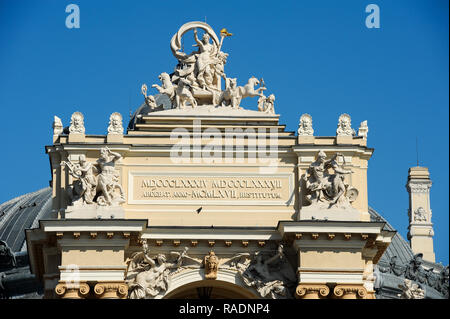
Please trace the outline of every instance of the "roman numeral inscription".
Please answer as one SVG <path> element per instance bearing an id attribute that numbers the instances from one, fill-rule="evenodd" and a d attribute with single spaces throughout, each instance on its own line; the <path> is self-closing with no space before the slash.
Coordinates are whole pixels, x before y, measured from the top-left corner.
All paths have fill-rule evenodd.
<path id="1" fill-rule="evenodd" d="M 137 203 L 141 201 L 165 200 L 176 201 L 232 201 L 258 201 L 277 202 L 288 201 L 291 187 L 290 186 L 289 175 L 277 176 L 252 176 L 248 175 L 230 176 L 169 176 L 157 175 L 145 176 L 145 173 L 140 175 L 131 175 L 132 180 L 130 184 L 133 188 L 131 201 Z"/>

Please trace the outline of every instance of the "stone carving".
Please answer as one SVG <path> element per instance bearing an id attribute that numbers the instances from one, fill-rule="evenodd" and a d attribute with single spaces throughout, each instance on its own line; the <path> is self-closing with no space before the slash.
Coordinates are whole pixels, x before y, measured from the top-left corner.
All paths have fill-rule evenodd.
<path id="1" fill-rule="evenodd" d="M 218 105 L 225 106 L 230 106 L 233 108 L 239 108 L 239 103 L 240 105 L 241 98 L 239 90 L 237 86 L 237 79 L 235 78 L 226 78 L 225 81 L 225 91 L 223 91 L 219 99 L 218 104 Z"/>
<path id="2" fill-rule="evenodd" d="M 120 113 L 116 112 L 115 112 L 110 115 L 110 117 L 108 129 L 108 134 L 118 134 L 123 135 L 124 128 L 123 127 L 122 120 L 122 116 Z"/>
<path id="3" fill-rule="evenodd" d="M 312 125 L 312 117 L 308 114 L 304 113 L 300 118 L 300 121 L 298 129 L 298 135 L 301 136 L 313 136 L 314 132 Z"/>
<path id="4" fill-rule="evenodd" d="M 403 292 L 398 296 L 402 299 L 424 299 L 425 297 L 425 291 L 419 287 L 420 286 L 416 284 L 411 281 L 412 280 L 404 279 L 404 284 L 400 284 L 398 288 L 401 288 Z"/>
<path id="5" fill-rule="evenodd" d="M 347 114 L 342 114 L 341 116 L 340 114 L 337 130 L 336 132 L 337 136 L 353 136 L 356 134 L 354 129 L 352 129 L 351 124 L 351 117 Z"/>
<path id="6" fill-rule="evenodd" d="M 185 247 L 182 252 L 171 252 L 169 258 L 164 254 L 158 254 L 153 257 L 151 257 L 149 248 L 145 239 L 142 241 L 143 251 L 135 253 L 126 261 L 127 265 L 126 282 L 129 287 L 129 299 L 141 299 L 152 298 L 161 293 L 167 291 L 170 281 L 170 275 L 176 270 L 182 268 L 184 260 L 190 260 L 200 268 L 201 261 L 197 259 L 187 256 L 188 247 Z"/>
<path id="7" fill-rule="evenodd" d="M 362 139 L 367 139 L 369 128 L 368 130 L 367 120 L 366 120 L 362 122 L 361 121 L 358 131 L 358 136 L 362 136 L 364 138 Z"/>
<path id="8" fill-rule="evenodd" d="M 205 256 L 204 260 L 205 270 L 205 278 L 208 279 L 216 279 L 219 266 L 219 258 L 217 257 L 213 251 L 210 251 L 209 255 Z"/>
<path id="9" fill-rule="evenodd" d="M 409 263 L 405 265 L 398 262 L 397 256 L 393 256 L 390 258 L 389 265 L 386 266 L 380 263 L 377 268 L 380 272 L 395 275 L 395 276 L 423 284 L 433 288 L 440 293 L 446 298 L 448 298 L 449 278 L 449 266 L 444 267 L 440 272 L 436 272 L 433 268 L 427 269 L 423 268 L 422 254 L 417 254 L 411 259 Z"/>
<path id="10" fill-rule="evenodd" d="M 325 152 L 320 149 L 316 161 L 312 163 L 303 178 L 305 182 L 307 191 L 310 193 L 306 195 L 306 200 L 312 204 L 310 205 L 316 205 L 320 208 L 329 208 L 333 207 L 342 208 L 349 208 L 358 195 L 358 191 L 345 182 L 345 175 L 353 173 L 353 171 L 344 169 L 343 166 L 338 164 L 337 160 L 338 156 L 342 157 L 345 165 L 345 159 L 342 153 L 336 153 L 331 159 L 327 161 Z M 334 173 L 329 173 L 329 169 L 333 169 Z"/>
<path id="11" fill-rule="evenodd" d="M 151 109 L 149 110 L 153 110 L 157 107 L 156 102 L 156 101 L 153 95 L 147 95 L 147 89 L 148 89 L 146 84 L 143 84 L 141 87 L 141 92 L 144 96 L 146 105 Z"/>
<path id="12" fill-rule="evenodd" d="M 414 212 L 414 221 L 423 222 L 421 221 L 426 222 L 427 220 L 427 216 L 425 209 L 422 207 L 418 207 Z"/>
<path id="13" fill-rule="evenodd" d="M 7 270 L 15 267 L 17 263 L 16 264 L 16 259 L 11 249 L 4 240 L 0 240 L 0 271 Z"/>
<path id="14" fill-rule="evenodd" d="M 54 116 L 54 119 L 52 127 L 53 129 L 53 135 L 57 136 L 63 133 L 63 126 L 62 122 L 60 118 L 56 116 Z"/>
<path id="15" fill-rule="evenodd" d="M 424 183 L 418 182 L 409 182 L 407 185 L 408 192 L 409 191 L 413 193 L 428 193 L 431 186 L 431 183 L 429 182 L 422 182 Z"/>
<path id="16" fill-rule="evenodd" d="M 71 117 L 71 121 L 69 129 L 69 131 L 72 135 L 74 133 L 77 134 L 84 134 L 85 132 L 84 121 L 84 117 L 82 113 L 80 112 L 74 112 Z"/>
<path id="17" fill-rule="evenodd" d="M 255 289 L 261 297 L 276 299 L 291 298 L 292 296 L 291 289 L 296 286 L 295 279 L 295 274 L 287 261 L 283 251 L 283 245 L 280 244 L 275 255 L 268 257 L 261 252 L 259 252 L 254 256 L 250 262 L 244 260 L 244 262 L 238 261 L 235 265 L 243 281 L 247 286 Z M 241 256 L 245 258 L 242 254 Z"/>
<path id="18" fill-rule="evenodd" d="M 273 94 L 263 99 L 262 91 L 266 89 L 263 82 L 252 76 L 244 86 L 237 86 L 237 79 L 227 78 L 224 69 L 229 54 L 221 51 L 224 38 L 233 35 L 223 28 L 220 33 L 220 40 L 214 31 L 208 24 L 201 22 L 190 22 L 183 25 L 171 39 L 171 50 L 178 62 L 173 74 L 162 73 L 158 76 L 163 85 L 151 85 L 161 93 L 167 95 L 172 103 L 172 107 L 183 109 L 190 105 L 192 109 L 200 105 L 226 106 L 238 109 L 242 98 L 259 96 L 261 98 L 259 108 L 266 113 L 270 114 L 274 113 L 273 105 L 275 98 Z M 193 29 L 196 50 L 188 54 L 183 51 L 182 40 L 183 35 Z M 153 109 L 154 104 L 147 92 L 145 83 L 141 89 L 147 104 Z M 225 90 L 222 92 L 221 83 L 223 78 L 225 82 Z M 200 28 L 204 32 L 200 40 L 198 32 Z M 256 84 L 261 86 L 255 89 Z"/>
<path id="19" fill-rule="evenodd" d="M 113 201 L 117 203 L 121 203 L 125 202 L 123 190 L 118 180 L 119 176 L 115 172 L 115 162 L 119 160 L 123 157 L 118 153 L 112 152 L 109 148 L 105 147 L 100 150 L 100 157 L 97 161 L 97 165 L 100 169 L 100 173 L 98 176 L 98 180 L 97 189 L 103 194 L 98 197 L 97 202 L 98 204 L 103 206 L 107 205 L 109 206 L 113 204 Z M 120 196 L 115 196 L 115 190 L 117 187 L 120 192 Z"/>
<path id="20" fill-rule="evenodd" d="M 99 151 L 101 155 L 96 164 L 88 163 L 84 154 L 80 155 L 79 159 L 79 163 L 74 163 L 69 160 L 68 162 L 63 161 L 61 164 L 67 166 L 69 174 L 77 179 L 68 188 L 68 194 L 72 205 L 84 205 L 97 204 L 101 206 L 110 206 L 119 204 L 125 202 L 123 190 L 119 182 L 119 176 L 115 169 L 115 162 L 123 157 L 119 154 L 111 151 L 106 146 Z M 115 189 L 119 190 L 120 194 L 116 194 Z"/>
<path id="21" fill-rule="evenodd" d="M 415 255 L 414 256 L 406 267 L 405 274 L 405 278 L 412 280 L 417 281 L 421 283 L 426 283 L 426 271 L 423 266 L 423 255 L 424 254 L 420 253 Z"/>
<path id="22" fill-rule="evenodd" d="M 70 199 L 73 205 L 84 204 L 93 204 L 96 193 L 97 185 L 97 178 L 94 174 L 94 169 L 96 172 L 96 169 L 91 163 L 87 162 L 84 153 L 79 158 L 79 163 L 74 163 L 69 160 L 68 162 L 63 161 L 62 164 L 67 167 L 70 175 L 77 179 L 69 187 L 67 191 Z"/>
<path id="23" fill-rule="evenodd" d="M 170 75 L 164 72 L 158 76 L 158 77 L 162 84 L 162 87 L 157 84 L 153 84 L 152 87 L 156 88 L 160 94 L 164 94 L 168 96 L 168 97 L 172 102 L 173 104 L 175 97 L 175 87 L 172 83 L 170 77 Z"/>
<path id="24" fill-rule="evenodd" d="M 182 109 L 186 108 L 186 102 L 190 102 L 188 103 L 193 107 L 197 106 L 197 103 L 192 94 L 190 90 L 191 86 L 188 80 L 181 78 L 180 78 L 178 82 L 178 84 L 175 91 L 175 107 Z"/>
<path id="25" fill-rule="evenodd" d="M 262 94 L 258 100 L 258 110 L 262 112 L 264 112 L 268 114 L 275 114 L 274 107 L 275 96 L 276 95 L 272 94 L 268 96 L 270 97 L 263 96 Z"/>
<path id="26" fill-rule="evenodd" d="M 444 297 L 448 299 L 449 297 L 449 267 L 447 264 L 447 266 L 443 268 L 441 272 L 439 274 L 438 281 L 437 279 L 436 284 L 435 288 L 444 295 Z"/>

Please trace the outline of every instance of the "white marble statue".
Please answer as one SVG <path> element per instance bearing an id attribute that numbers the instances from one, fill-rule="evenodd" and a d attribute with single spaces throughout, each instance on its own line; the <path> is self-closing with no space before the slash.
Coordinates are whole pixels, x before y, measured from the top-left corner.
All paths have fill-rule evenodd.
<path id="1" fill-rule="evenodd" d="M 369 129 L 367 124 L 367 120 L 366 120 L 362 122 L 361 121 L 358 131 L 358 136 L 362 136 L 364 138 L 362 139 L 367 139 Z"/>
<path id="2" fill-rule="evenodd" d="M 169 74 L 165 72 L 162 72 L 158 77 L 162 84 L 162 87 L 157 84 L 153 84 L 152 87 L 156 88 L 160 94 L 164 94 L 168 96 L 169 99 L 173 102 L 175 99 L 175 91 L 176 87 L 172 82 Z"/>
<path id="3" fill-rule="evenodd" d="M 109 206 L 115 203 L 121 203 L 125 202 L 124 193 L 118 179 L 118 176 L 115 170 L 115 163 L 123 157 L 119 153 L 113 152 L 107 147 L 103 147 L 100 151 L 100 157 L 97 161 L 96 165 L 99 169 L 98 181 L 97 188 L 101 193 L 97 200 L 97 204 L 104 206 Z M 116 187 L 120 192 L 120 196 L 116 196 L 115 192 Z"/>
<path id="4" fill-rule="evenodd" d="M 336 153 L 330 160 L 326 160 L 326 153 L 321 149 L 318 153 L 316 161 L 311 164 L 303 178 L 308 194 L 306 196 L 307 201 L 313 205 L 318 205 L 318 208 L 330 208 L 334 207 L 345 208 L 351 207 L 351 202 L 355 200 L 358 194 L 357 190 L 349 186 L 345 181 L 345 175 L 353 173 L 353 171 L 344 169 L 343 165 L 339 165 L 337 160 L 340 156 L 345 163 L 345 157 L 340 153 Z M 329 169 L 332 169 L 333 173 L 329 173 Z"/>
<path id="5" fill-rule="evenodd" d="M 187 103 L 189 103 L 193 108 L 197 106 L 197 103 L 191 92 L 191 87 L 188 80 L 184 79 L 180 78 L 182 79 L 179 79 L 177 87 L 176 86 L 175 105 L 176 107 L 182 109 L 186 108 Z"/>
<path id="6" fill-rule="evenodd" d="M 80 134 L 84 134 L 85 132 L 84 121 L 84 117 L 82 113 L 80 112 L 74 112 L 71 117 L 71 121 L 69 129 L 69 131 L 72 135 L 73 133 Z"/>
<path id="7" fill-rule="evenodd" d="M 425 209 L 422 207 L 418 207 L 414 212 L 414 221 L 427 221 L 427 218 Z"/>
<path id="8" fill-rule="evenodd" d="M 109 119 L 108 134 L 119 134 L 123 135 L 124 128 L 123 127 L 122 120 L 122 116 L 120 113 L 116 112 L 115 112 L 111 114 Z"/>
<path id="9" fill-rule="evenodd" d="M 149 110 L 153 110 L 157 107 L 156 102 L 156 101 L 153 95 L 147 95 L 147 89 L 148 89 L 146 84 L 143 84 L 141 87 L 141 92 L 144 96 L 145 101 L 146 105 L 151 109 Z"/>
<path id="10" fill-rule="evenodd" d="M 96 193 L 97 183 L 97 177 L 93 174 L 96 172 L 96 168 L 90 163 L 86 161 L 86 156 L 83 154 L 79 156 L 79 163 L 74 163 L 69 160 L 68 162 L 63 161 L 61 164 L 65 165 L 68 169 L 69 174 L 76 178 L 72 185 L 69 186 L 67 190 L 68 195 L 73 205 L 86 204 L 93 204 Z"/>
<path id="11" fill-rule="evenodd" d="M 425 297 L 425 291 L 421 288 L 420 288 L 418 284 L 413 283 L 412 281 L 408 279 L 404 279 L 404 283 L 399 285 L 399 289 L 400 288 L 403 290 L 402 294 L 397 295 L 402 299 L 424 299 Z"/>
<path id="12" fill-rule="evenodd" d="M 265 113 L 270 114 L 275 114 L 274 107 L 275 96 L 276 95 L 272 94 L 267 97 L 263 95 L 258 99 L 258 110 Z"/>
<path id="13" fill-rule="evenodd" d="M 312 122 L 312 117 L 308 114 L 304 113 L 300 118 L 300 120 L 298 130 L 298 135 L 301 136 L 313 136 L 314 132 Z"/>
<path id="14" fill-rule="evenodd" d="M 160 73 L 161 86 L 156 84 L 151 85 L 161 93 L 168 96 L 172 104 L 172 108 L 184 109 L 189 105 L 193 108 L 199 105 L 228 106 L 238 110 L 242 98 L 263 96 L 262 91 L 266 89 L 256 77 L 251 77 L 246 85 L 237 87 L 236 80 L 227 78 L 224 70 L 228 55 L 222 51 L 223 40 L 232 35 L 225 29 L 220 30 L 220 39 L 209 25 L 203 22 L 196 21 L 183 24 L 171 40 L 171 50 L 178 62 L 173 74 Z M 182 37 L 190 30 L 193 31 L 196 50 L 190 53 L 186 53 L 182 44 Z M 274 114 L 273 104 L 275 99 L 275 95 L 270 95 L 263 104 L 265 113 Z M 146 87 L 142 86 L 141 90 L 146 99 L 146 103 L 153 109 L 154 103 L 146 93 Z M 225 79 L 225 90 L 222 91 L 221 80 Z M 199 30 L 203 31 L 202 37 L 199 36 Z M 254 87 L 260 85 L 259 89 Z"/>
<path id="15" fill-rule="evenodd" d="M 54 116 L 54 120 L 52 125 L 53 131 L 53 135 L 57 136 L 63 133 L 63 126 L 62 122 L 60 118 L 56 116 Z"/>
<path id="16" fill-rule="evenodd" d="M 336 132 L 337 136 L 354 136 L 356 133 L 354 129 L 352 129 L 351 124 L 351 117 L 347 114 L 341 114 L 339 118 L 337 130 Z"/>

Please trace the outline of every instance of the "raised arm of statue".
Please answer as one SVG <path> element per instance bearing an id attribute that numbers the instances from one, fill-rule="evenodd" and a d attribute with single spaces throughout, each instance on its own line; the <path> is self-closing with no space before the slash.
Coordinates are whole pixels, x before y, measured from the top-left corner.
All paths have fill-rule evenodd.
<path id="1" fill-rule="evenodd" d="M 284 255 L 283 252 L 283 245 L 280 244 L 278 248 L 277 253 L 272 257 L 265 261 L 264 264 L 268 265 L 279 259 Z"/>
<path id="2" fill-rule="evenodd" d="M 107 150 L 110 155 L 114 156 L 113 160 L 114 162 L 122 158 L 122 157 L 119 153 L 115 152 L 113 152 L 108 148 L 106 147 Z"/>

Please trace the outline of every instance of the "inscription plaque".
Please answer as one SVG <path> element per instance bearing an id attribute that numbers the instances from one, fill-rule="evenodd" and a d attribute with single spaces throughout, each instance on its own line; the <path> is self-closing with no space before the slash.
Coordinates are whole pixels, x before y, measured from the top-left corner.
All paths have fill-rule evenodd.
<path id="1" fill-rule="evenodd" d="M 129 172 L 129 179 L 128 204 L 193 204 L 226 205 L 289 205 L 292 192 L 292 174 L 257 175 L 239 174 L 229 174 L 173 173 L 165 173 Z"/>

